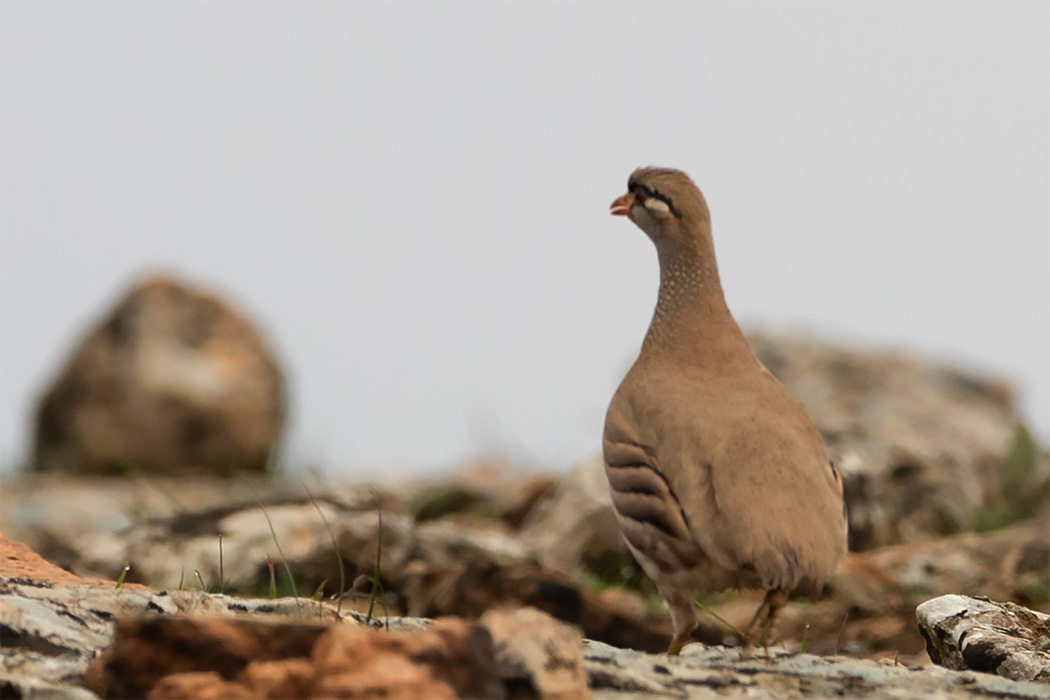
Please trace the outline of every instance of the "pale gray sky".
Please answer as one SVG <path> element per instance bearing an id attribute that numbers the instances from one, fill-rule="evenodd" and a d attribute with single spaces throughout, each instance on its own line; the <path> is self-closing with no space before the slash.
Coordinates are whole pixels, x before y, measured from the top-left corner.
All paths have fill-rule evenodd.
<path id="1" fill-rule="evenodd" d="M 142 270 L 160 267 L 227 294 L 269 330 L 292 381 L 289 461 L 361 476 L 378 469 L 441 467 L 480 451 L 501 452 L 558 468 L 597 448 L 606 404 L 640 344 L 655 298 L 657 271 L 653 246 L 638 229 L 606 212 L 635 166 L 653 164 L 686 169 L 703 189 L 713 212 L 716 246 L 730 307 L 744 325 L 772 323 L 851 343 L 903 349 L 1006 376 L 1020 388 L 1024 414 L 1044 437 L 1050 434 L 1050 8 L 1047 2 L 641 3 L 5 2 L 0 11 L 0 458 L 6 466 L 25 459 L 32 403 L 82 332 Z"/>

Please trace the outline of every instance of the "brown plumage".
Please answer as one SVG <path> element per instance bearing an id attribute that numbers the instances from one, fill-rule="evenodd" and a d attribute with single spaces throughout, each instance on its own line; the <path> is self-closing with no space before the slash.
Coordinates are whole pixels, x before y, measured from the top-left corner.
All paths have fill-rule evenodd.
<path id="1" fill-rule="evenodd" d="M 846 551 L 846 525 L 841 478 L 829 460 L 819 434 L 802 405 L 756 359 L 726 306 L 715 261 L 709 212 L 704 197 L 685 173 L 671 169 L 641 168 L 630 176 L 627 192 L 612 204 L 611 213 L 630 217 L 656 244 L 660 267 L 660 290 L 655 312 L 638 357 L 613 398 L 607 414 L 603 442 L 606 470 L 621 531 L 632 553 L 668 602 L 675 631 L 667 653 L 678 654 L 697 625 L 693 600 L 702 593 L 752 586 L 768 592 L 748 631 L 749 641 L 767 645 L 778 611 L 792 591 L 815 591 L 834 573 Z"/>

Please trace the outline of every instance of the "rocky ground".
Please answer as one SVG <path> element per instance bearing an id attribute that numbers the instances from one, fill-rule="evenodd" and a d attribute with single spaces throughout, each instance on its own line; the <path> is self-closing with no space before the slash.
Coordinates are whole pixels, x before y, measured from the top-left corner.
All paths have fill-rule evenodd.
<path id="1" fill-rule="evenodd" d="M 378 488 L 276 479 L 76 479 L 37 474 L 7 481 L 0 497 L 6 538 L 0 541 L 0 626 L 5 652 L 0 674 L 4 697 L 208 697 L 461 697 L 537 696 L 781 697 L 838 693 L 877 698 L 928 693 L 964 697 L 1050 697 L 1050 627 L 1039 611 L 1050 610 L 1050 529 L 1045 508 L 1019 522 L 989 532 L 963 532 L 853 552 L 822 599 L 797 601 L 787 609 L 779 632 L 783 642 L 766 654 L 722 645 L 731 631 L 712 616 L 680 659 L 660 655 L 671 633 L 666 615 L 649 582 L 635 570 L 614 528 L 598 456 L 591 456 L 562 477 L 517 472 L 503 465 L 475 464 L 444 480 Z M 756 593 L 712 595 L 705 603 L 729 624 L 744 625 L 759 601 Z M 383 634 L 427 630 L 427 637 L 391 641 Z M 931 601 L 925 633 L 916 618 L 916 607 Z M 1014 602 L 999 608 L 962 595 Z M 452 667 L 471 670 L 458 680 L 444 672 Z M 114 580 L 130 565 L 119 588 Z M 512 644 L 507 630 L 522 632 Z"/>
<path id="2" fill-rule="evenodd" d="M 662 656 L 670 635 L 669 620 L 650 582 L 637 570 L 617 531 L 598 454 L 588 456 L 563 474 L 540 473 L 492 460 L 469 463 L 434 479 L 347 485 L 308 475 L 243 475 L 228 479 L 128 473 L 111 478 L 49 473 L 11 475 L 0 491 L 0 588 L 0 694 L 4 697 L 572 697 L 847 696 L 1050 697 L 1050 458 L 1016 419 L 1010 389 L 998 382 L 902 356 L 834 348 L 802 338 L 752 336 L 759 357 L 807 404 L 843 474 L 850 515 L 850 556 L 819 599 L 795 601 L 785 612 L 777 648 L 750 654 L 724 643 L 749 619 L 760 599 L 756 592 L 720 593 L 701 601 L 712 612 L 680 659 Z"/>
<path id="3" fill-rule="evenodd" d="M 873 698 L 928 696 L 970 698 L 1050 698 L 1050 617 L 1013 605 L 954 596 L 937 597 L 920 607 L 918 622 L 937 660 L 952 668 L 978 667 L 981 672 L 949 670 L 927 663 L 903 663 L 898 655 L 871 660 L 843 654 L 817 655 L 780 648 L 750 652 L 718 645 L 689 645 L 680 658 L 646 653 L 582 638 L 579 629 L 531 607 L 496 608 L 476 617 L 419 618 L 368 616 L 330 602 L 297 598 L 246 598 L 191 589 L 162 591 L 135 584 L 77 577 L 41 559 L 24 545 L 0 538 L 0 620 L 5 650 L 0 675 L 2 697 L 46 698 L 143 697 L 155 698 L 460 697 L 667 697 L 688 698 L 735 697 L 770 698 L 839 695 Z"/>

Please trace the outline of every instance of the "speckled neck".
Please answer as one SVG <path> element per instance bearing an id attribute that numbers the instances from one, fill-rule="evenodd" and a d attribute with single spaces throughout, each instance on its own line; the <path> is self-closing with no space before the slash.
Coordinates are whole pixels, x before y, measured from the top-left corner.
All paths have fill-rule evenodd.
<path id="1" fill-rule="evenodd" d="M 666 241 L 657 246 L 660 265 L 660 287 L 655 311 L 643 347 L 695 342 L 718 326 L 728 323 L 735 327 L 725 303 L 709 231 L 705 231 L 700 236 L 690 237 L 688 244 Z"/>

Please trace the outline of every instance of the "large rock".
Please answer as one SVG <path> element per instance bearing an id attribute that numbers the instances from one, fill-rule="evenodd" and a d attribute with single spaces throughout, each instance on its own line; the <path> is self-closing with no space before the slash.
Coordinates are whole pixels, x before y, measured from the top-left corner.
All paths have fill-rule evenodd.
<path id="1" fill-rule="evenodd" d="M 257 328 L 223 299 L 168 277 L 154 276 L 139 281 L 88 333 L 73 351 L 65 367 L 40 400 L 36 416 L 33 469 L 81 473 L 165 473 L 197 471 L 213 474 L 266 471 L 284 423 L 284 379 L 270 346 Z"/>
<path id="2" fill-rule="evenodd" d="M 998 603 L 987 599 L 955 595 L 946 595 L 928 601 L 917 607 L 916 614 L 931 660 L 950 669 L 968 669 L 1001 675 L 1014 680 L 1035 681 L 1050 684 L 1050 616 L 1012 603 Z"/>
<path id="3" fill-rule="evenodd" d="M 969 530 L 978 525 L 996 526 L 1027 517 L 1046 496 L 1050 460 L 1018 428 L 1019 420 L 1011 387 L 1003 381 L 971 373 L 902 353 L 851 349 L 794 334 L 755 332 L 747 336 L 758 358 L 805 404 L 843 474 L 850 525 L 850 550 L 855 551 Z M 997 514 L 997 522 L 981 522 L 986 513 L 1000 504 L 1011 504 L 1017 512 Z"/>

